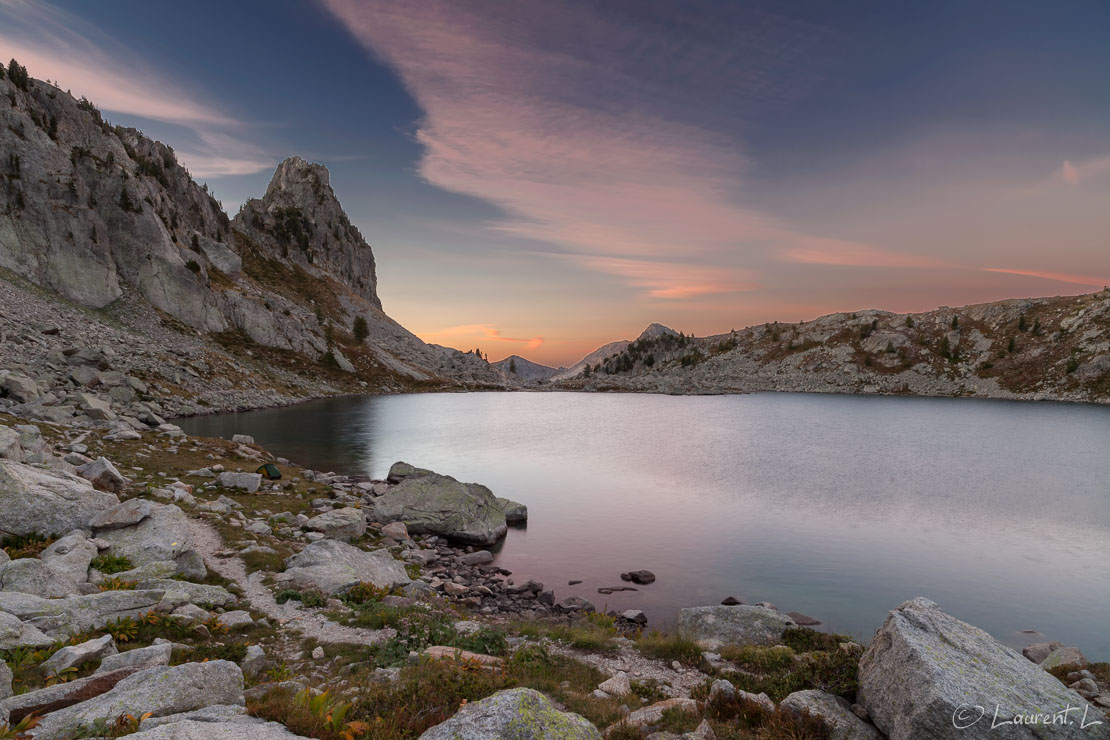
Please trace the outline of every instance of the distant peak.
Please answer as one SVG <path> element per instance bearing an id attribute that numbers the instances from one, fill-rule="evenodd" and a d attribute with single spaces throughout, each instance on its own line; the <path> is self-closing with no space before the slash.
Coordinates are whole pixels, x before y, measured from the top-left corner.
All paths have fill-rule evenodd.
<path id="1" fill-rule="evenodd" d="M 657 337 L 667 335 L 673 335 L 677 336 L 680 333 L 668 327 L 658 323 L 652 323 L 643 331 L 639 337 L 640 339 Z"/>
<path id="2" fill-rule="evenodd" d="M 318 199 L 323 197 L 325 192 L 330 192 L 330 174 L 326 166 L 316 163 L 311 163 L 298 156 L 292 156 L 281 162 L 278 166 L 267 189 L 266 197 L 271 198 L 280 193 L 303 192 L 305 184 L 309 186 Z"/>

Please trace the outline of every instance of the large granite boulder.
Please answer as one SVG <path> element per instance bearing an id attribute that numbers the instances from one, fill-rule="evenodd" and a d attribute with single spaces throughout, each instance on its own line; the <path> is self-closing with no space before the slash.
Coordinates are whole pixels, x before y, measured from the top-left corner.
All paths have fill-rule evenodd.
<path id="1" fill-rule="evenodd" d="M 122 680 L 106 693 L 75 705 L 47 714 L 33 733 L 35 740 L 56 740 L 70 736 L 81 728 L 94 726 L 100 719 L 110 723 L 124 713 L 139 717 L 148 713 L 156 717 L 186 712 L 214 704 L 243 704 L 244 681 L 242 672 L 236 664 L 224 659 L 201 663 L 189 663 L 172 667 L 155 667 L 139 671 Z"/>
<path id="2" fill-rule="evenodd" d="M 479 701 L 465 705 L 450 719 L 426 731 L 420 736 L 420 740 L 563 740 L 601 740 L 601 734 L 589 721 L 577 714 L 558 711 L 543 694 L 531 689 L 518 688 L 498 692 Z"/>
<path id="3" fill-rule="evenodd" d="M 49 599 L 18 592 L 0 592 L 0 612 L 6 612 L 51 637 L 63 637 L 103 627 L 107 622 L 124 617 L 137 617 L 159 607 L 166 592 L 159 590 L 119 590 L 79 596 L 72 595 L 59 599 Z"/>
<path id="4" fill-rule="evenodd" d="M 113 638 L 110 634 L 101 636 L 76 645 L 67 645 L 56 652 L 40 665 L 40 670 L 46 675 L 57 674 L 67 669 L 80 666 L 90 661 L 101 661 L 106 657 L 119 653 Z"/>
<path id="5" fill-rule="evenodd" d="M 394 483 L 398 483 L 408 478 L 435 476 L 435 472 L 428 469 L 419 468 L 402 461 L 398 461 L 392 465 L 387 475 L 387 481 Z"/>
<path id="6" fill-rule="evenodd" d="M 89 481 L 97 490 L 113 493 L 120 493 L 126 487 L 129 482 L 107 458 L 102 456 L 77 468 L 77 474 Z"/>
<path id="7" fill-rule="evenodd" d="M 119 504 L 118 498 L 113 494 L 95 490 L 87 481 L 74 475 L 50 472 L 27 465 L 0 459 L 0 536 L 33 534 L 56 535 L 87 527 L 94 515 Z"/>
<path id="8" fill-rule="evenodd" d="M 0 611 L 0 650 L 7 650 L 22 647 L 31 647 L 38 648 L 52 645 L 54 640 L 32 625 L 25 624 L 15 615 Z"/>
<path id="9" fill-rule="evenodd" d="M 301 552 L 289 557 L 286 561 L 286 571 L 275 576 L 275 582 L 289 583 L 299 588 L 317 588 L 326 593 L 337 593 L 361 582 L 371 583 L 380 588 L 391 588 L 405 585 L 411 582 L 401 562 L 396 559 L 385 549 L 369 552 L 336 540 L 323 539 L 309 545 Z"/>
<path id="10" fill-rule="evenodd" d="M 7 396 L 21 403 L 29 403 L 39 398 L 41 392 L 34 380 L 19 374 L 9 374 L 0 381 L 0 396 Z"/>
<path id="11" fill-rule="evenodd" d="M 322 533 L 326 538 L 340 540 L 348 542 L 358 539 L 366 532 L 367 525 L 363 511 L 352 507 L 347 507 L 325 512 L 312 518 L 304 525 L 307 529 Z"/>
<path id="12" fill-rule="evenodd" d="M 884 740 L 882 736 L 873 725 L 865 722 L 853 713 L 848 702 L 842 698 L 819 690 L 805 690 L 792 693 L 783 699 L 780 706 L 795 713 L 805 713 L 820 718 L 828 729 L 830 740 Z"/>
<path id="13" fill-rule="evenodd" d="M 712 650 L 726 644 L 755 645 L 781 645 L 783 632 L 788 628 L 797 626 L 790 617 L 775 610 L 759 606 L 741 605 L 726 606 L 725 605 L 686 608 L 680 610 L 678 620 L 678 631 L 684 635 L 695 639 L 702 647 Z"/>
<path id="14" fill-rule="evenodd" d="M 77 582 L 72 579 L 59 575 L 48 567 L 46 563 L 36 558 L 19 558 L 0 565 L 0 592 L 18 592 L 46 598 L 60 598 L 77 592 Z"/>
<path id="15" fill-rule="evenodd" d="M 448 476 L 432 474 L 406 477 L 397 485 L 373 502 L 373 516 L 380 522 L 404 521 L 410 534 L 436 534 L 464 544 L 488 545 L 495 543 L 505 535 L 507 528 L 505 513 L 491 491 L 484 486 L 472 483 L 462 483 Z"/>
<path id="16" fill-rule="evenodd" d="M 91 522 L 96 537 L 109 543 L 111 554 L 128 558 L 133 565 L 140 566 L 157 562 L 176 561 L 181 572 L 196 570 L 198 560 L 203 570 L 203 563 L 195 553 L 187 515 L 175 505 L 142 501 L 135 499 L 104 513 Z M 189 572 L 193 578 L 199 574 Z"/>
<path id="17" fill-rule="evenodd" d="M 1045 671 L 981 630 L 945 613 L 929 599 L 917 598 L 904 603 L 891 612 L 860 660 L 858 701 L 867 709 L 874 724 L 891 740 L 911 740 L 923 737 L 956 740 L 1030 738 L 1071 738 L 1088 740 L 1110 738 L 1110 726 L 1100 712 Z M 1103 721 L 1101 725 L 1080 726 L 1085 721 Z M 1040 714 L 1039 722 L 1030 716 Z"/>
<path id="18" fill-rule="evenodd" d="M 158 726 L 127 736 L 133 740 L 295 740 L 299 738 L 305 740 L 304 736 L 294 734 L 279 723 L 262 721 L 252 722 L 246 721 L 253 718 L 248 717 L 243 720 L 225 720 L 222 724 L 214 721 L 189 719 Z"/>

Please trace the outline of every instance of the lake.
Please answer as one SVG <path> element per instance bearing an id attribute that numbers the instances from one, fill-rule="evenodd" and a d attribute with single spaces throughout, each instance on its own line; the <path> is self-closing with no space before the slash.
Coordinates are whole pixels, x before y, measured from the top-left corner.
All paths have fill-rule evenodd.
<path id="1" fill-rule="evenodd" d="M 534 578 L 555 589 L 557 598 L 580 594 L 604 609 L 641 608 L 657 626 L 672 622 L 682 606 L 715 604 L 729 595 L 815 616 L 829 629 L 867 641 L 891 609 L 912 596 L 928 596 L 946 610 L 1016 647 L 1049 638 L 1079 647 L 1092 659 L 1110 660 L 1110 407 L 953 399 L 789 394 L 681 397 L 657 395 L 566 393 L 469 393 L 405 395 L 332 399 L 285 408 L 178 420 L 189 434 L 226 437 L 246 432 L 271 451 L 314 469 L 382 477 L 398 459 L 485 486 L 530 508 L 527 528 L 510 530 L 495 558 L 519 580 Z M 631 569 L 651 569 L 658 581 L 635 592 L 599 595 L 597 587 L 623 585 L 618 574 Z"/>

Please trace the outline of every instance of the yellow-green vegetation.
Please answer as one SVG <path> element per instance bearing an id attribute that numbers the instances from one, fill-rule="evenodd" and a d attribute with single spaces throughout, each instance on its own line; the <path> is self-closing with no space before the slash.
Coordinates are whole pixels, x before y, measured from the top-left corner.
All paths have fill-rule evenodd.
<path id="1" fill-rule="evenodd" d="M 653 630 L 641 635 L 636 642 L 637 649 L 645 656 L 669 661 L 676 660 L 689 666 L 697 666 L 701 657 L 702 650 L 694 639 L 679 633 L 669 633 Z"/>
<path id="2" fill-rule="evenodd" d="M 1085 668 L 1095 676 L 1096 681 L 1103 683 L 1110 683 L 1110 662 L 1095 662 L 1088 664 Z M 1067 679 L 1068 674 L 1084 669 L 1082 666 L 1071 664 L 1066 664 L 1049 669 L 1049 673 L 1067 685 L 1071 683 Z"/>
<path id="3" fill-rule="evenodd" d="M 832 735 L 821 720 L 804 714 L 797 714 L 781 708 L 771 711 L 759 705 L 741 698 L 721 696 L 706 704 L 705 715 L 719 740 L 829 740 Z"/>
<path id="4" fill-rule="evenodd" d="M 557 641 L 578 649 L 590 651 L 610 651 L 616 649 L 615 637 L 617 633 L 611 618 L 597 619 L 605 615 L 591 615 L 587 618 L 570 621 L 530 621 L 518 620 L 510 623 L 509 630 L 513 634 L 534 639 L 545 638 Z"/>
<path id="5" fill-rule="evenodd" d="M 120 590 L 135 590 L 138 581 L 130 581 L 117 578 L 109 578 L 100 583 L 98 587 L 101 592 Z"/>
<path id="6" fill-rule="evenodd" d="M 54 537 L 36 533 L 28 533 L 30 534 L 5 537 L 0 543 L 0 549 L 4 550 L 11 559 L 28 558 L 35 558 L 55 541 Z"/>
<path id="7" fill-rule="evenodd" d="M 721 649 L 721 656 L 737 665 L 737 671 L 722 671 L 721 675 L 731 681 L 737 688 L 753 693 L 766 692 L 776 703 L 792 692 L 807 689 L 819 689 L 854 702 L 858 688 L 858 662 L 860 653 L 858 647 L 840 647 L 841 643 L 850 643 L 850 638 L 818 632 L 805 628 L 789 628 L 784 634 L 785 646 L 728 646 Z"/>
<path id="8" fill-rule="evenodd" d="M 90 562 L 90 567 L 106 575 L 110 575 L 126 571 L 132 569 L 133 565 L 127 557 L 108 554 L 103 554 L 96 557 Z"/>
<path id="9" fill-rule="evenodd" d="M 331 697 L 321 704 L 349 705 L 343 716 L 344 729 L 329 727 L 324 710 L 314 711 L 288 692 L 276 691 L 260 699 L 248 701 L 248 711 L 253 715 L 282 722 L 294 732 L 326 740 L 345 739 L 344 730 L 351 731 L 350 737 L 380 740 L 398 740 L 417 737 L 428 728 L 451 717 L 464 702 L 474 702 L 500 690 L 523 686 L 543 691 L 566 706 L 568 710 L 581 714 L 603 728 L 620 719 L 620 701 L 615 699 L 595 699 L 588 694 L 606 677 L 595 669 L 579 662 L 552 655 L 540 646 L 526 646 L 506 660 L 503 670 L 491 670 L 460 664 L 426 661 L 403 667 L 396 682 L 380 683 L 364 680 L 359 672 L 353 673 L 352 682 L 361 686 L 360 695 L 353 697 Z"/>

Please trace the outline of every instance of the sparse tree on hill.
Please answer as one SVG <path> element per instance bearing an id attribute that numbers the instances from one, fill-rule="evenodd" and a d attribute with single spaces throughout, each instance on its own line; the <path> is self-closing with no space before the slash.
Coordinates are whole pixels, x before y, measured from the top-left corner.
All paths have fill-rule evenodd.
<path id="1" fill-rule="evenodd" d="M 955 330 L 959 328 L 959 317 L 954 315 L 952 319 L 951 326 L 952 329 Z"/>
<path id="2" fill-rule="evenodd" d="M 509 370 L 513 374 L 517 374 L 517 369 L 515 359 L 515 357 L 510 359 Z"/>
<path id="3" fill-rule="evenodd" d="M 353 326 L 353 333 L 356 340 L 361 343 L 367 339 L 369 335 L 369 330 L 366 318 L 360 315 L 355 318 Z"/>

